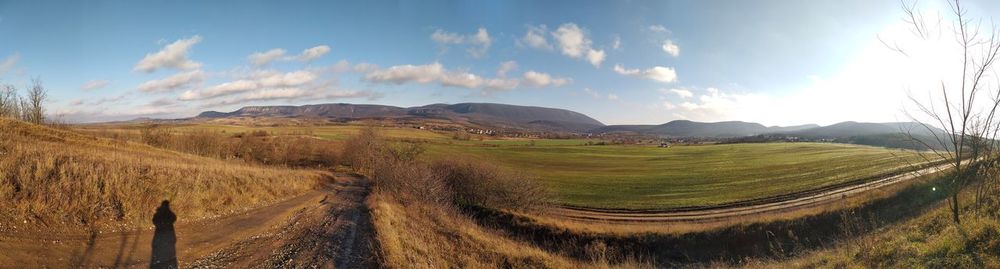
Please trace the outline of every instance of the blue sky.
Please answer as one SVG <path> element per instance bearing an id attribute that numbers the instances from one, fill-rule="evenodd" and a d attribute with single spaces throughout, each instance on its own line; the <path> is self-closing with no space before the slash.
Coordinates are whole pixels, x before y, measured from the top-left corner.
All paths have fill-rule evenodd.
<path id="1" fill-rule="evenodd" d="M 70 121 L 98 121 L 150 117 L 167 118 L 192 116 L 204 110 L 230 111 L 246 105 L 306 104 L 336 102 L 414 106 L 434 103 L 489 102 L 564 108 L 582 112 L 608 124 L 657 124 L 676 119 L 755 121 L 771 125 L 898 120 L 903 93 L 913 75 L 870 77 L 871 70 L 899 65 L 878 37 L 906 40 L 898 1 L 464 1 L 18 1 L 0 0 L 0 82 L 21 86 L 37 76 L 50 91 L 49 113 Z M 997 14 L 1000 5 L 987 1 L 964 3 L 976 14 Z M 940 13 L 943 3 L 920 4 L 930 13 Z"/>

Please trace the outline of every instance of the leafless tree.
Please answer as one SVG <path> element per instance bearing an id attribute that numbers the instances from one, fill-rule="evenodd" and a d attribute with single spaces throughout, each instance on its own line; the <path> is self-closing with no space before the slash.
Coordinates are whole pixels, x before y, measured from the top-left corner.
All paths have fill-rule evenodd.
<path id="1" fill-rule="evenodd" d="M 962 56 L 960 66 L 956 66 L 956 81 L 943 81 L 936 85 L 929 99 L 923 99 L 910 95 L 910 99 L 916 109 L 916 113 L 907 113 L 913 122 L 919 122 L 922 128 L 921 133 L 929 133 L 930 138 L 920 137 L 912 132 L 906 132 L 910 139 L 933 150 L 925 158 L 929 160 L 944 159 L 955 170 L 942 190 L 947 192 L 953 221 L 959 225 L 961 212 L 959 195 L 963 189 L 978 179 L 984 179 L 998 164 L 997 136 L 1000 131 L 1000 121 L 997 114 L 1000 103 L 1000 83 L 989 83 L 1000 48 L 1000 35 L 995 24 L 984 32 L 980 21 L 971 19 L 959 0 L 947 0 L 954 19 L 952 23 L 953 32 Z M 909 4 L 904 2 L 902 6 L 906 16 L 904 20 L 912 26 L 914 34 L 925 41 L 932 33 L 915 3 Z M 889 47 L 906 55 L 899 47 Z"/>
<path id="2" fill-rule="evenodd" d="M 41 80 L 36 78 L 32 80 L 25 97 L 21 100 L 22 120 L 37 124 L 41 124 L 45 122 L 44 112 L 45 114 L 44 103 L 47 98 L 47 91 L 43 86 Z"/>
<path id="3" fill-rule="evenodd" d="M 20 115 L 19 103 L 19 99 L 17 96 L 17 90 L 14 86 L 7 84 L 0 84 L 0 118 L 18 118 Z"/>

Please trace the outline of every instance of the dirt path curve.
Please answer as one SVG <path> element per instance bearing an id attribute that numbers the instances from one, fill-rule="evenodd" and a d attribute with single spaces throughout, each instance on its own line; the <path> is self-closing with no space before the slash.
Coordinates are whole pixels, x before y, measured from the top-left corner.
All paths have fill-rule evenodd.
<path id="1" fill-rule="evenodd" d="M 150 267 L 151 255 L 166 253 L 176 257 L 177 263 L 181 268 L 358 268 L 374 267 L 370 258 L 369 239 L 372 233 L 365 200 L 370 188 L 367 179 L 338 173 L 335 179 L 317 190 L 269 206 L 222 218 L 177 225 L 172 232 L 172 248 L 156 242 L 153 229 L 104 234 L 90 233 L 62 234 L 30 233 L 0 234 L 0 267 L 8 266 L 38 268 L 85 268 Z"/>
<path id="2" fill-rule="evenodd" d="M 896 175 L 864 183 L 838 187 L 815 192 L 809 192 L 799 195 L 791 195 L 770 199 L 763 199 L 759 202 L 744 202 L 721 206 L 689 209 L 661 210 L 642 210 L 608 209 L 573 207 L 566 206 L 557 208 L 551 211 L 550 216 L 588 222 L 613 223 L 643 223 L 710 222 L 725 221 L 745 216 L 766 213 L 785 212 L 837 202 L 845 198 L 883 187 L 919 177 L 919 176 L 942 171 L 948 168 L 950 164 L 944 164 L 910 172 Z"/>

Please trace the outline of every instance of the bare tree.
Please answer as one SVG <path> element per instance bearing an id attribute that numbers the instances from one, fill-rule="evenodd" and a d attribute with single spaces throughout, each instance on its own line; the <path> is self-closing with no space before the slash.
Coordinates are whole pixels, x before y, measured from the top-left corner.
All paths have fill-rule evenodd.
<path id="1" fill-rule="evenodd" d="M 2 84 L 0 87 L 0 118 L 17 118 L 20 116 L 19 101 L 16 88 L 11 85 L 7 84 Z"/>
<path id="2" fill-rule="evenodd" d="M 22 120 L 33 123 L 38 124 L 44 123 L 45 119 L 44 115 L 45 111 L 43 106 L 45 101 L 47 98 L 47 92 L 43 86 L 41 80 L 36 78 L 37 79 L 32 79 L 31 84 L 25 97 L 21 100 Z"/>
<path id="3" fill-rule="evenodd" d="M 1000 131 L 1000 122 L 997 118 L 998 106 L 1000 106 L 1000 85 L 989 83 L 989 78 L 994 70 L 994 65 L 1000 51 L 1000 36 L 994 24 L 985 35 L 981 27 L 981 23 L 970 18 L 959 0 L 948 0 L 950 10 L 955 17 L 952 25 L 955 38 L 961 51 L 961 65 L 956 67 L 956 80 L 949 82 L 943 80 L 932 88 L 939 88 L 939 93 L 934 93 L 925 101 L 910 94 L 910 99 L 918 113 L 907 113 L 912 121 L 919 122 L 923 130 L 930 134 L 932 139 L 922 138 L 910 131 L 906 132 L 910 139 L 932 150 L 925 158 L 929 160 L 943 159 L 949 163 L 954 172 L 942 190 L 947 192 L 953 221 L 959 225 L 961 212 L 959 195 L 963 189 L 978 179 L 982 179 L 998 165 L 997 136 Z M 915 3 L 909 4 L 904 2 L 902 6 L 906 16 L 905 21 L 910 24 L 915 35 L 925 40 L 932 35 Z M 899 46 L 889 47 L 909 57 Z"/>

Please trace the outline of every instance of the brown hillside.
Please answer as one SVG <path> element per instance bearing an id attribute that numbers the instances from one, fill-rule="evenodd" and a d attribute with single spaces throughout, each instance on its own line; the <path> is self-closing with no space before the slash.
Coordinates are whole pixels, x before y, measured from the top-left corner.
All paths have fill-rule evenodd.
<path id="1" fill-rule="evenodd" d="M 326 174 L 320 171 L 273 168 L 220 160 L 160 149 L 141 144 L 112 140 L 0 118 L 0 232 L 60 227 L 73 228 L 87 227 L 106 228 L 126 226 L 149 225 L 149 220 L 162 200 L 168 200 L 180 217 L 178 223 L 243 211 L 261 205 L 288 198 L 312 188 Z"/>

